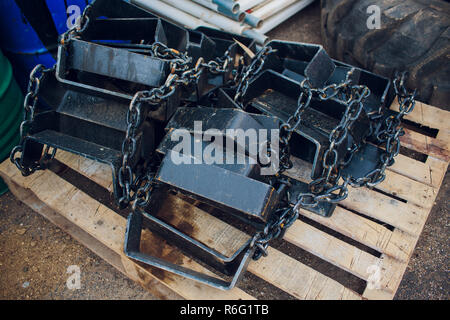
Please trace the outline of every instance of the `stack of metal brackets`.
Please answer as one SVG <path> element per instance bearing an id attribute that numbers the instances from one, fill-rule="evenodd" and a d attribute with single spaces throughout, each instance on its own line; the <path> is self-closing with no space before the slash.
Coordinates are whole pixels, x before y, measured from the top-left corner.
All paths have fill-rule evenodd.
<path id="1" fill-rule="evenodd" d="M 228 129 L 278 129 L 296 110 L 302 82 L 306 79 L 316 88 L 345 81 L 349 70 L 353 68 L 352 82 L 370 87 L 371 94 L 338 151 L 340 164 L 348 161 L 348 155 L 355 145 L 360 146 L 354 159 L 345 167 L 346 173 L 356 177 L 363 176 L 377 165 L 381 149 L 365 143 L 379 128 L 370 128 L 372 119 L 389 116 L 385 109 L 393 100 L 390 80 L 331 59 L 321 46 L 280 41 L 273 41 L 266 45 L 276 50 L 268 56 L 261 72 L 251 81 L 243 98 L 243 109 L 233 101 L 234 89 L 226 85 L 236 77 L 236 70 L 217 74 L 204 72 L 196 85 L 177 89 L 175 93 L 157 106 L 145 105 L 140 115 L 135 155 L 131 162 L 133 172 L 138 175 L 144 173 L 150 162 L 158 162 L 158 170 L 155 177 L 157 192 L 152 196 L 157 203 L 157 193 L 173 191 L 229 214 L 254 228 L 255 232 L 261 231 L 274 219 L 281 205 L 293 206 L 298 194 L 308 191 L 308 185 L 300 182 L 277 183 L 261 173 L 262 166 L 258 161 L 258 157 L 246 143 L 223 133 Z M 150 47 L 156 42 L 191 56 L 194 64 L 201 56 L 206 62 L 228 55 L 232 60 L 232 65 L 248 64 L 252 61 L 244 46 L 255 53 L 258 49 L 251 39 L 204 27 L 193 30 L 187 30 L 155 16 L 121 0 L 95 0 L 92 5 L 87 27 L 68 41 L 62 36 L 55 71 L 45 74 L 40 84 L 39 98 L 32 127 L 25 139 L 21 162 L 26 165 L 40 160 L 45 146 L 64 150 L 111 165 L 115 199 L 123 197 L 118 177 L 123 155 L 122 146 L 127 130 L 127 112 L 135 92 L 160 87 L 171 72 L 170 61 L 152 56 Z M 236 284 L 253 255 L 255 247 L 250 240 L 229 258 L 192 238 L 151 214 L 152 206 L 143 212 L 137 210 L 130 214 L 126 234 L 125 252 L 129 257 L 159 268 L 223 289 L 230 289 Z M 346 108 L 338 99 L 322 100 L 314 97 L 291 141 L 291 154 L 312 164 L 312 179 L 317 178 L 323 170 L 322 159 L 330 144 L 329 135 L 339 122 Z M 180 248 L 189 255 L 200 260 L 232 278 L 229 282 L 187 269 L 140 252 L 141 231 L 144 226 Z M 221 133 L 215 142 L 223 149 L 230 148 L 237 149 L 236 157 L 244 159 L 243 163 L 211 162 L 195 156 L 196 134 L 201 134 L 209 129 L 218 129 Z M 190 150 L 177 149 L 177 140 L 172 136 L 176 129 L 181 129 L 188 133 Z M 336 205 L 325 202 L 310 210 L 323 216 L 330 216 Z M 199 146 L 202 156 L 208 144 L 202 138 Z M 197 132 L 193 121 L 201 121 L 203 132 Z M 176 158 L 185 160 L 177 164 Z"/>

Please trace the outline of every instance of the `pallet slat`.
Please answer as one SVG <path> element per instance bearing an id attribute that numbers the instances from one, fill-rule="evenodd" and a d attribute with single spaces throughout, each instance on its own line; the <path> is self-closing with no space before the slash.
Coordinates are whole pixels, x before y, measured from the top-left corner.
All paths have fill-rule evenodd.
<path id="1" fill-rule="evenodd" d="M 446 162 L 450 161 L 450 153 L 448 149 L 445 149 L 448 147 L 448 143 L 442 140 L 426 136 L 411 130 L 405 129 L 405 135 L 400 138 L 401 144 L 402 146 L 410 149 L 433 157 L 442 160 Z"/>
<path id="2" fill-rule="evenodd" d="M 447 141 L 447 145 L 446 149 L 449 150 L 449 139 L 450 129 L 449 116 L 449 112 L 427 104 L 417 101 L 413 112 L 405 116 L 405 119 L 412 121 L 420 125 L 426 126 L 430 128 L 439 129 L 437 136 L 438 139 L 445 141 Z M 390 108 L 395 111 L 399 111 L 398 101 L 395 99 Z"/>
<path id="3" fill-rule="evenodd" d="M 443 161 L 429 157 L 425 162 L 421 162 L 410 158 L 403 155 L 399 154 L 394 163 L 392 167 L 389 168 L 389 170 L 409 178 L 413 180 L 427 185 L 438 189 L 442 181 L 438 179 L 445 174 L 445 168 L 446 163 Z"/>
<path id="4" fill-rule="evenodd" d="M 404 131 L 406 132 L 405 136 L 401 138 L 402 145 L 406 147 L 444 161 L 449 163 L 450 159 L 450 125 L 449 112 L 417 101 L 413 112 L 405 116 L 405 119 L 417 123 L 415 124 L 426 126 L 433 129 L 438 129 L 438 132 L 435 138 L 429 137 L 407 129 Z M 393 110 L 398 111 L 398 101 L 395 99 L 390 108 Z"/>
<path id="5" fill-rule="evenodd" d="M 404 251 L 398 250 L 400 249 L 390 244 L 393 232 L 381 225 L 368 219 L 357 215 L 341 207 L 337 207 L 332 216 L 328 218 L 323 217 L 306 210 L 301 210 L 302 215 L 333 230 L 373 249 L 398 259 L 401 261 L 407 261 L 407 257 Z"/>
<path id="6" fill-rule="evenodd" d="M 408 203 L 405 203 L 388 196 L 366 188 L 355 188 L 349 187 L 349 193 L 348 198 L 342 201 L 342 206 L 351 210 L 355 210 L 372 218 L 376 219 L 413 234 L 417 233 L 419 229 L 417 219 L 424 214 L 424 209 Z M 286 173 L 289 177 L 305 182 L 310 182 L 310 171 L 303 169 L 309 167 L 301 159 L 293 158 L 294 167 Z M 387 180 L 389 181 L 391 175 L 396 173 L 387 170 Z"/>
<path id="7" fill-rule="evenodd" d="M 305 223 L 297 221 L 288 230 L 285 236 L 286 240 L 311 253 L 349 272 L 362 279 L 367 281 L 371 274 L 370 267 L 376 265 L 382 265 L 381 272 L 381 285 L 383 289 L 391 292 L 395 292 L 389 281 L 393 269 L 398 263 L 391 259 L 388 264 L 378 258 L 347 243 L 315 228 Z"/>
<path id="8" fill-rule="evenodd" d="M 313 294 L 307 292 L 320 292 L 322 298 L 356 299 L 360 296 L 335 281 L 304 265 L 296 260 L 289 257 L 275 249 L 271 249 L 273 256 L 277 256 L 276 260 L 268 259 L 261 259 L 257 262 L 252 261 L 248 266 L 248 270 L 263 279 L 273 284 L 288 293 L 298 298 L 312 297 Z M 166 218 L 170 224 L 186 232 L 191 236 L 209 246 L 226 255 L 231 255 L 250 237 L 241 231 L 229 225 L 175 196 L 168 196 L 156 214 L 157 216 Z M 281 272 L 275 274 L 271 265 L 273 261 L 277 261 L 283 265 L 289 265 L 295 272 L 285 273 Z M 311 283 L 311 287 L 305 293 L 303 281 L 293 281 L 292 274 L 298 274 L 311 279 L 318 279 Z M 62 157 L 57 156 L 58 160 L 73 168 L 71 161 L 79 162 L 81 160 L 63 155 Z M 84 175 L 89 176 L 92 172 L 83 170 L 87 166 L 81 165 L 75 168 L 80 173 Z M 103 187 L 109 185 L 108 178 L 111 179 L 110 175 L 98 179 Z M 322 286 L 325 282 L 330 288 L 330 295 L 325 291 L 313 287 L 316 286 Z M 153 243 L 143 239 L 142 243 Z M 176 215 L 167 214 L 176 211 Z"/>
<path id="9" fill-rule="evenodd" d="M 363 188 L 350 188 L 348 198 L 339 205 L 331 218 L 323 218 L 302 209 L 303 216 L 319 224 L 313 226 L 301 220 L 296 221 L 286 234 L 285 240 L 346 271 L 368 282 L 362 296 L 350 290 L 335 280 L 305 265 L 274 248 L 269 247 L 269 257 L 249 264 L 249 271 L 299 299 L 393 299 L 446 173 L 450 156 L 450 113 L 418 102 L 415 109 L 406 119 L 439 131 L 434 139 L 408 128 L 402 139 L 402 146 L 427 155 L 426 162 L 421 162 L 399 154 L 393 166 L 388 169 L 386 180 L 374 190 Z M 52 172 L 39 172 L 25 179 L 7 160 L 0 167 L 0 174 L 19 199 L 70 233 L 122 272 L 161 297 L 197 299 L 255 299 L 237 287 L 227 292 L 217 290 L 180 277 L 135 263 L 123 254 L 123 243 L 125 219 Z M 181 229 L 186 228 L 200 241 L 226 254 L 230 254 L 248 238 L 246 234 L 177 197 L 164 202 L 158 213 L 169 214 L 171 224 Z M 108 166 L 58 150 L 57 159 L 71 168 L 112 192 L 111 170 Z M 208 270 L 149 232 L 144 232 L 141 250 L 167 259 L 192 269 L 211 274 Z M 286 174 L 303 182 L 309 182 L 310 166 L 298 159 L 294 159 L 294 168 Z M 327 232 L 328 228 L 381 253 L 380 257 L 371 254 Z M 376 287 L 372 287 L 373 266 L 379 268 L 381 277 Z M 184 214 L 170 214 L 175 207 Z M 399 109 L 395 102 L 391 108 Z"/>
<path id="10" fill-rule="evenodd" d="M 361 296 L 343 286 L 336 281 L 312 269 L 285 255 L 281 255 L 279 251 L 269 247 L 268 250 L 270 258 L 263 258 L 258 261 L 252 261 L 249 266 L 249 270 L 256 275 L 290 293 L 294 296 L 300 299 L 326 299 L 349 300 L 360 300 Z M 291 281 L 279 281 L 287 278 Z"/>
<path id="11" fill-rule="evenodd" d="M 8 177 L 7 172 L 16 172 L 15 168 L 8 160 L 0 164 L 0 172 L 4 180 L 13 180 L 18 185 L 33 192 L 41 201 L 95 238 L 100 240 L 103 244 L 124 258 L 123 248 L 126 220 L 86 194 L 50 171 L 40 172 L 26 178 L 18 174 Z M 136 272 L 141 278 L 157 278 L 161 280 L 178 294 L 190 299 L 255 299 L 237 287 L 228 291 L 221 291 L 185 278 L 155 270 L 135 264 Z M 179 264 L 188 268 L 211 274 L 208 270 L 181 254 L 177 254 Z M 160 243 L 162 241 L 147 232 L 142 235 L 151 243 Z M 169 255 L 176 249 L 162 244 L 159 249 Z"/>

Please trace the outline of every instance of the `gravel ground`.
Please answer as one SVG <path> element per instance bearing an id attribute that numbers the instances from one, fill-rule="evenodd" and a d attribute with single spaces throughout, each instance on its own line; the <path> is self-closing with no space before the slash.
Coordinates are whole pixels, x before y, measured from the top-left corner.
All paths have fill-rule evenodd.
<path id="1" fill-rule="evenodd" d="M 152 295 L 126 277 L 71 237 L 20 202 L 10 192 L 0 197 L 0 299 L 156 299 Z M 440 192 L 397 293 L 396 299 L 449 299 L 449 278 L 448 274 L 449 258 L 449 244 L 448 240 L 449 228 L 448 201 L 450 177 L 447 175 Z M 316 43 L 321 43 L 319 6 L 317 2 L 269 33 L 270 38 Z M 253 285 L 256 280 L 252 275 L 247 275 L 242 284 L 249 292 L 260 298 L 289 298 L 284 295 L 277 295 L 273 288 L 264 283 Z M 81 290 L 71 290 L 67 288 L 66 282 L 70 275 L 66 270 L 73 265 L 79 265 L 81 272 Z M 330 270 L 329 265 L 325 264 L 317 269 L 339 280 L 339 272 Z M 360 280 L 351 278 L 343 281 L 361 287 Z M 295 255 L 290 248 L 279 248 L 290 255 Z M 307 265 L 310 258 L 303 251 L 304 258 Z"/>

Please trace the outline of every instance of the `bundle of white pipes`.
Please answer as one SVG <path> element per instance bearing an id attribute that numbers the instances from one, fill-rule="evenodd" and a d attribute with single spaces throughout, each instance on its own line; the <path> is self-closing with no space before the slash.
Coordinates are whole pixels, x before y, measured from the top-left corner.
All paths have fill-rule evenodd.
<path id="1" fill-rule="evenodd" d="M 315 0 L 128 0 L 132 3 L 165 18 L 189 28 L 194 29 L 200 26 L 206 26 L 250 37 L 256 40 L 259 44 L 263 45 L 267 40 L 266 33 L 301 10 Z"/>

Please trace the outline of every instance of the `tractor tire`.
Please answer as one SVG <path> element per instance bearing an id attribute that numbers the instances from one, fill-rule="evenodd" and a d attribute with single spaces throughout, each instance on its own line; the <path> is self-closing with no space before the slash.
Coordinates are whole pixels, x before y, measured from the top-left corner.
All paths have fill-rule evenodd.
<path id="1" fill-rule="evenodd" d="M 407 88 L 418 90 L 417 100 L 449 110 L 450 84 L 450 5 L 447 1 L 435 0 L 321 0 L 321 29 L 324 45 L 329 54 L 334 58 L 387 77 L 392 78 L 396 71 L 408 71 Z M 367 8 L 372 5 L 377 5 L 381 10 L 379 29 L 368 29 L 368 19 L 374 12 Z"/>

